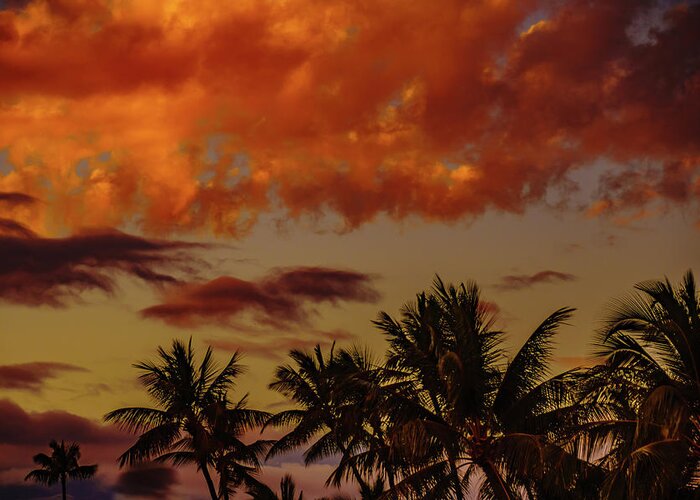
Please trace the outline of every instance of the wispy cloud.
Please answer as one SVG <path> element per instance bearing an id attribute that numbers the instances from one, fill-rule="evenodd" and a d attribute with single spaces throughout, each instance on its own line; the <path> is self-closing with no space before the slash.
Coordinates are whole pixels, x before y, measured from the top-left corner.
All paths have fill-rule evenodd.
<path id="1" fill-rule="evenodd" d="M 254 340 L 246 338 L 226 339 L 210 339 L 206 342 L 214 348 L 229 351 L 239 351 L 246 355 L 274 360 L 284 359 L 288 352 L 295 349 L 309 350 L 318 344 L 322 346 L 328 346 L 335 342 L 349 341 L 355 338 L 350 332 L 337 330 L 328 332 L 315 331 L 312 335 L 289 335 L 272 334 L 267 336 L 261 335 Z"/>
<path id="2" fill-rule="evenodd" d="M 532 287 L 539 284 L 546 283 L 566 282 L 573 281 L 577 279 L 575 275 L 568 273 L 550 270 L 544 270 L 531 274 L 507 275 L 502 277 L 499 283 L 494 285 L 497 289 L 504 290 L 518 290 Z"/>
<path id="3" fill-rule="evenodd" d="M 115 275 L 129 276 L 157 286 L 178 283 L 177 274 L 190 274 L 197 262 L 188 251 L 199 246 L 189 243 L 149 239 L 111 230 L 89 231 L 62 238 L 46 238 L 19 232 L 4 234 L 0 231 L 0 301 L 23 305 L 46 305 L 56 307 L 65 306 L 70 300 L 78 300 L 83 292 L 96 290 L 111 294 L 116 290 Z"/>
<path id="4" fill-rule="evenodd" d="M 32 391 L 37 392 L 41 390 L 46 380 L 57 377 L 59 374 L 67 372 L 88 372 L 85 368 L 70 364 L 53 362 L 33 362 L 28 363 L 9 365 L 0 365 L 0 389 L 11 389 Z"/>
<path id="5" fill-rule="evenodd" d="M 249 281 L 227 276 L 220 277 L 208 282 L 188 284 L 168 290 L 163 303 L 142 310 L 143 317 L 158 319 L 177 326 L 187 327 L 208 324 L 229 324 L 232 320 L 249 314 L 260 324 L 285 329 L 307 323 L 314 310 L 314 306 L 324 303 L 355 302 L 374 303 L 381 297 L 373 284 L 374 276 L 354 271 L 321 267 L 280 268 L 256 281 Z"/>

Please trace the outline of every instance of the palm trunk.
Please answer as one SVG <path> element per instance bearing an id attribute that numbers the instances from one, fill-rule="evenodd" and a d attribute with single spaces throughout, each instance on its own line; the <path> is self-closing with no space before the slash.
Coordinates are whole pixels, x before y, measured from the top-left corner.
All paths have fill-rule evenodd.
<path id="1" fill-rule="evenodd" d="M 351 467 L 354 476 L 358 482 L 360 486 L 361 490 L 368 489 L 368 485 L 366 483 L 363 479 L 356 466 L 353 464 Z M 336 439 L 336 443 L 343 456 L 347 456 L 347 450 L 341 443 L 339 439 Z"/>
<path id="2" fill-rule="evenodd" d="M 65 474 L 62 474 L 61 477 L 62 495 L 62 499 L 65 500 L 67 499 L 66 484 L 66 478 Z"/>
<path id="3" fill-rule="evenodd" d="M 493 463 L 487 459 L 484 463 L 480 464 L 481 468 L 490 484 L 495 497 L 498 500 L 513 500 L 511 493 L 500 474 Z"/>
<path id="4" fill-rule="evenodd" d="M 387 469 L 387 476 L 390 494 L 388 495 L 390 499 L 392 499 L 396 497 L 395 486 L 395 482 L 394 473 L 390 466 L 388 466 Z"/>
<path id="5" fill-rule="evenodd" d="M 461 484 L 457 467 L 456 462 L 451 453 L 448 458 L 450 469 L 450 475 L 454 484 L 456 496 L 457 500 L 464 500 Z"/>
<path id="6" fill-rule="evenodd" d="M 208 468 L 206 463 L 202 463 L 200 466 L 203 475 L 207 484 L 212 500 L 218 500 L 218 495 L 215 487 L 211 477 L 209 473 Z"/>

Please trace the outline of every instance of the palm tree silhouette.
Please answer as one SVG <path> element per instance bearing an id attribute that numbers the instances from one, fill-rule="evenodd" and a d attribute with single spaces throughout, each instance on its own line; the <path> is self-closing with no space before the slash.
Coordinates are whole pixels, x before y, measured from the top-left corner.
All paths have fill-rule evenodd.
<path id="1" fill-rule="evenodd" d="M 259 468 L 257 457 L 267 449 L 267 443 L 259 442 L 246 447 L 239 439 L 246 430 L 262 425 L 269 417 L 269 413 L 247 408 L 245 396 L 232 408 L 228 401 L 228 393 L 243 370 L 238 352 L 234 353 L 226 365 L 219 370 L 212 357 L 212 351 L 209 347 L 197 367 L 191 339 L 188 344 L 175 339 L 169 351 L 158 347 L 158 363 L 142 362 L 133 365 L 142 372 L 140 380 L 158 408 L 136 407 L 121 408 L 105 415 L 104 420 L 117 423 L 121 428 L 140 435 L 137 440 L 119 459 L 120 466 L 137 464 L 147 460 L 167 461 L 176 466 L 193 463 L 203 475 L 212 499 L 227 498 L 231 488 L 247 481 Z M 216 487 L 209 470 L 211 466 L 219 475 L 219 488 Z"/>
<path id="2" fill-rule="evenodd" d="M 493 328 L 494 316 L 484 301 L 476 284 L 445 285 L 437 276 L 431 293 L 418 295 L 416 303 L 404 306 L 400 323 L 383 312 L 374 324 L 387 335 L 390 344 L 387 365 L 408 375 L 414 384 L 413 408 L 407 401 L 407 413 L 414 413 L 414 418 L 395 429 L 396 441 L 413 450 L 419 465 L 395 487 L 400 494 L 428 495 L 432 498 L 463 498 L 470 484 L 481 477 L 480 495 L 503 500 L 520 497 L 534 479 L 544 480 L 547 456 L 556 450 L 550 439 L 559 417 L 559 409 L 566 401 L 566 387 L 572 374 L 568 372 L 548 379 L 548 365 L 552 351 L 552 339 L 557 330 L 571 315 L 574 309 L 562 308 L 547 317 L 532 334 L 510 362 L 504 362 L 503 334 Z"/>
<path id="3" fill-rule="evenodd" d="M 88 479 L 94 476 L 97 470 L 97 465 L 80 466 L 78 462 L 81 456 L 80 447 L 77 443 L 72 443 L 67 446 L 63 440 L 60 444 L 53 439 L 49 444 L 52 451 L 50 456 L 43 453 L 39 453 L 33 457 L 33 462 L 41 467 L 32 471 L 25 477 L 25 481 L 29 480 L 48 486 L 61 482 L 63 500 L 66 500 L 66 483 L 68 478 L 76 480 Z"/>
<path id="4" fill-rule="evenodd" d="M 315 441 L 304 451 L 304 460 L 307 465 L 327 457 L 335 455 L 348 456 L 348 446 L 351 439 L 350 428 L 347 416 L 353 405 L 353 400 L 348 397 L 348 392 L 343 386 L 342 367 L 332 345 L 328 357 L 324 355 L 319 344 L 311 354 L 300 350 L 293 350 L 288 354 L 294 363 L 281 366 L 276 369 L 274 381 L 268 386 L 296 403 L 298 408 L 280 412 L 271 417 L 265 426 L 295 427 L 271 447 L 267 458 L 307 445 L 310 441 Z M 350 472 L 362 490 L 369 487 L 357 466 L 349 465 Z"/>
<path id="5" fill-rule="evenodd" d="M 697 475 L 700 468 L 700 302 L 693 274 L 689 270 L 675 289 L 668 280 L 644 282 L 636 285 L 636 293 L 612 302 L 605 326 L 597 334 L 597 355 L 604 358 L 604 363 L 591 369 L 581 388 L 583 399 L 591 409 L 577 428 L 576 439 L 581 453 L 594 456 L 607 472 L 602 488 L 602 498 L 628 499 L 685 498 L 697 490 Z"/>

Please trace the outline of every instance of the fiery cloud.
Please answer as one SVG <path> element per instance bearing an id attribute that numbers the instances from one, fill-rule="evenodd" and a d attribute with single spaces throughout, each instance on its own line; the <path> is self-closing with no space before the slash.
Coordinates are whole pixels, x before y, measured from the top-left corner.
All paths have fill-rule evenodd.
<path id="1" fill-rule="evenodd" d="M 54 378 L 60 374 L 66 372 L 84 372 L 89 371 L 84 368 L 70 364 L 53 362 L 35 362 L 0 366 L 0 389 L 14 389 L 31 391 L 36 392 L 40 391 L 44 383 L 47 379 Z"/>
<path id="2" fill-rule="evenodd" d="M 700 150 L 700 72 L 698 64 L 700 5 L 641 2 L 515 0 L 435 3 L 430 1 L 312 2 L 306 0 L 225 2 L 202 0 L 195 9 L 181 1 L 36 0 L 12 3 L 0 13 L 0 121 L 0 148 L 5 148 L 10 171 L 0 177 L 0 190 L 25 192 L 46 202 L 43 209 L 22 221 L 35 231 L 97 225 L 115 227 L 136 223 L 147 232 L 209 230 L 240 235 L 252 227 L 261 213 L 282 209 L 290 219 L 332 212 L 341 216 L 345 228 L 354 228 L 382 214 L 398 219 L 413 215 L 432 220 L 448 221 L 479 215 L 489 209 L 519 212 L 541 199 L 552 186 L 567 186 L 567 174 L 602 157 L 642 173 L 649 167 L 654 177 L 668 165 L 682 163 L 692 184 L 697 187 Z M 629 208 L 627 195 L 607 188 L 590 212 L 597 215 L 639 210 L 637 201 Z M 678 204 L 680 199 L 662 188 L 641 204 Z M 692 188 L 684 200 L 697 214 L 697 188 Z M 628 171 L 612 169 L 612 177 Z"/>
<path id="3" fill-rule="evenodd" d="M 249 313 L 261 324 L 287 329 L 291 325 L 306 324 L 312 311 L 309 306 L 326 302 L 335 304 L 341 301 L 376 302 L 380 295 L 372 286 L 373 277 L 362 273 L 321 267 L 280 268 L 258 281 L 248 281 L 228 276 L 220 277 L 208 282 L 189 284 L 169 290 L 163 303 L 148 308 L 142 311 L 144 317 L 160 319 L 174 325 L 185 327 L 209 323 L 229 324 L 232 320 Z"/>
<path id="4" fill-rule="evenodd" d="M 191 264 L 186 264 L 186 251 L 196 246 L 188 243 L 151 240 L 115 231 L 86 232 L 63 238 L 45 238 L 19 231 L 4 233 L 0 232 L 0 301 L 26 305 L 47 305 L 55 307 L 64 306 L 69 299 L 77 299 L 82 292 L 92 290 L 113 293 L 116 287 L 113 275 L 122 274 L 137 278 L 151 284 L 159 285 L 176 283 L 177 279 L 170 270 L 188 271 Z M 25 227 L 17 223 L 18 228 Z"/>
<path id="5" fill-rule="evenodd" d="M 529 275 L 511 275 L 503 276 L 496 287 L 502 290 L 517 290 L 531 287 L 538 284 L 545 283 L 563 282 L 572 281 L 578 279 L 575 275 L 568 273 L 550 270 L 545 270 Z"/>

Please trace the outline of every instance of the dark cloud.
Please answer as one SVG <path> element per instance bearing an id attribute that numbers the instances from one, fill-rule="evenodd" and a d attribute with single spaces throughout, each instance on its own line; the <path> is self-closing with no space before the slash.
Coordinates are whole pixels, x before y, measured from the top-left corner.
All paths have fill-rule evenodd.
<path id="1" fill-rule="evenodd" d="M 148 308 L 142 311 L 143 316 L 162 320 L 178 326 L 190 326 L 207 323 L 227 324 L 233 319 L 249 313 L 262 324 L 283 328 L 306 323 L 313 311 L 311 306 L 326 302 L 335 304 L 341 301 L 375 302 L 381 297 L 373 285 L 374 277 L 358 272 L 318 267 L 281 268 L 258 281 L 248 281 L 226 276 L 205 283 L 184 285 L 170 290 L 163 303 Z"/>
<path id="2" fill-rule="evenodd" d="M 115 275 L 120 274 L 137 278 L 155 286 L 177 283 L 175 272 L 189 272 L 193 262 L 187 252 L 198 245 L 188 243 L 147 239 L 115 231 L 103 231 L 86 232 L 63 238 L 45 238 L 36 236 L 0 233 L 0 301 L 26 305 L 47 305 L 57 307 L 65 305 L 70 299 L 78 299 L 81 293 L 92 290 L 112 293 L 116 290 Z"/>
<path id="3" fill-rule="evenodd" d="M 0 192 L 0 207 L 4 205 L 5 206 L 13 207 L 27 205 L 32 205 L 36 203 L 37 199 L 32 196 L 28 195 L 24 193 L 16 192 Z"/>
<path id="4" fill-rule="evenodd" d="M 494 286 L 502 290 L 517 290 L 531 287 L 541 283 L 549 283 L 573 281 L 577 279 L 575 275 L 568 273 L 561 272 L 550 270 L 546 270 L 528 275 L 511 275 L 503 276 L 500 282 Z"/>
<path id="5" fill-rule="evenodd" d="M 81 372 L 89 371 L 84 368 L 66 363 L 46 362 L 33 362 L 28 363 L 0 366 L 0 389 L 15 389 L 32 391 L 36 392 L 40 390 L 47 379 L 52 378 L 63 372 Z"/>
<path id="6" fill-rule="evenodd" d="M 120 474 L 114 487 L 114 491 L 123 495 L 154 498 L 168 498 L 171 489 L 178 481 L 176 471 L 169 467 L 152 465 L 145 465 L 140 467 L 128 470 Z"/>
<path id="7" fill-rule="evenodd" d="M 28 483 L 11 483 L 7 484 L 0 484 L 0 499 L 13 500 L 52 500 L 60 497 L 61 489 L 60 485 L 55 485 L 51 487 L 47 487 Z M 95 479 L 83 481 L 69 481 L 67 488 L 67 492 L 70 498 L 78 500 L 112 500 L 116 497 L 111 490 Z"/>
<path id="8" fill-rule="evenodd" d="M 53 411 L 29 413 L 16 404 L 8 400 L 0 400 L 0 445 L 24 445 L 47 446 L 51 440 L 77 441 L 82 445 L 84 450 L 92 444 L 103 444 L 126 443 L 132 438 L 111 426 L 100 425 L 88 419 L 63 411 Z"/>
<path id="9" fill-rule="evenodd" d="M 12 219 L 4 218 L 0 218 L 0 237 L 6 236 L 10 237 L 31 238 L 36 236 L 34 232 L 22 224 Z"/>

